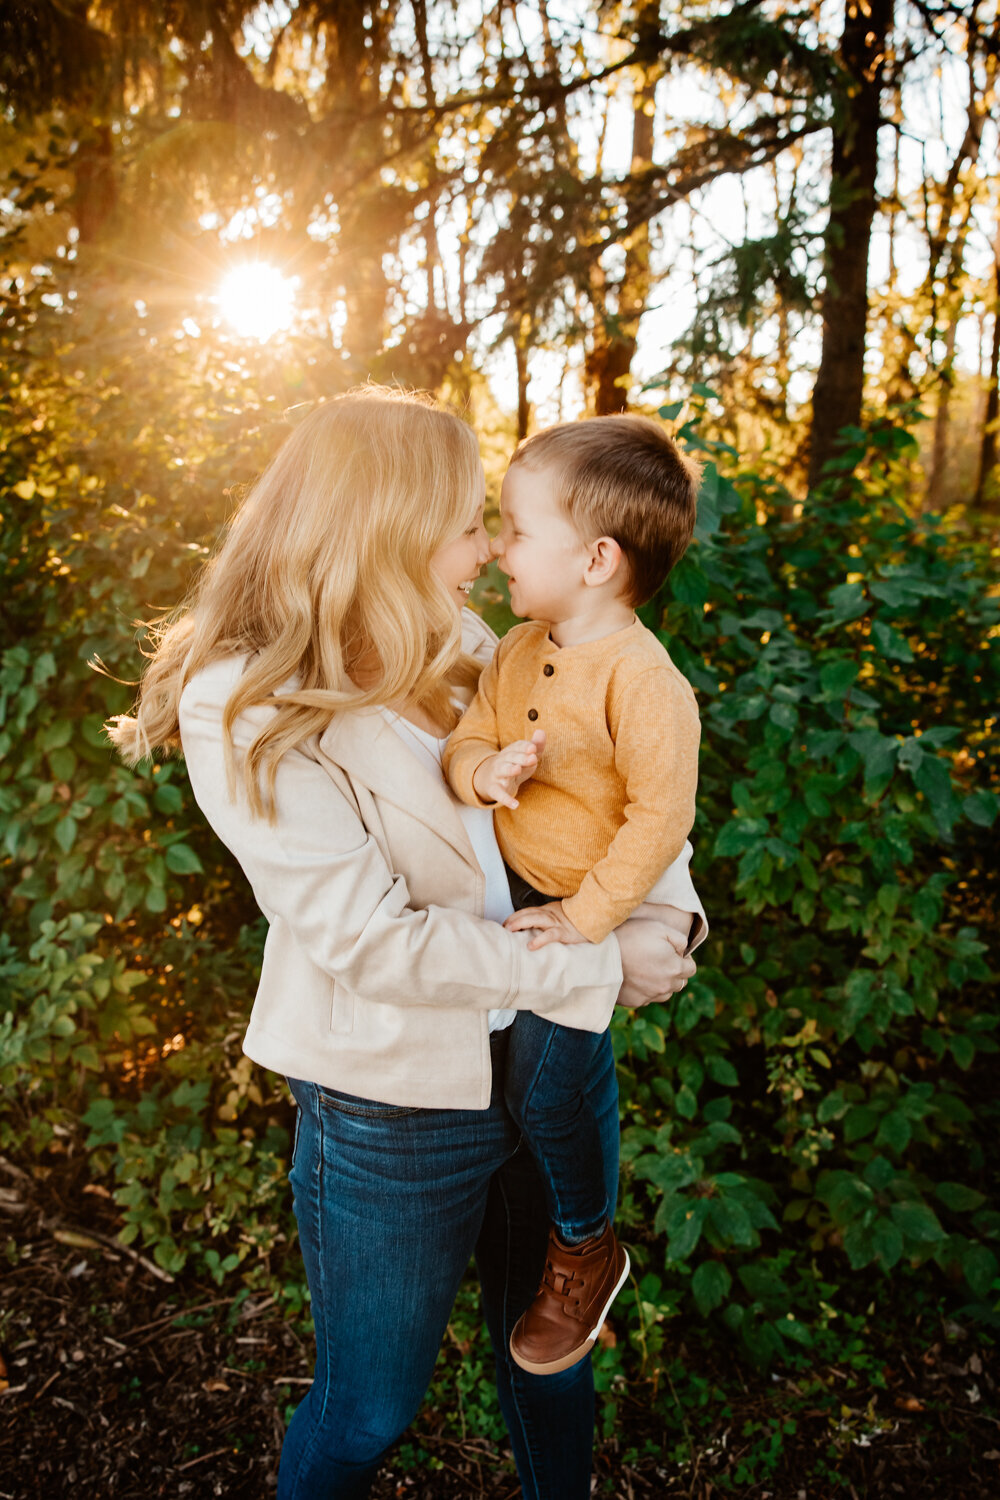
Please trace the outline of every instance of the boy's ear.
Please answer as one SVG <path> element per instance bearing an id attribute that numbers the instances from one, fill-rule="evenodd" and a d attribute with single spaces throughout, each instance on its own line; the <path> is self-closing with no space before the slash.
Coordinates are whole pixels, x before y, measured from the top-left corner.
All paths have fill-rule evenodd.
<path id="1" fill-rule="evenodd" d="M 590 544 L 584 576 L 584 583 L 589 586 L 602 586 L 622 576 L 624 560 L 621 547 L 613 538 L 603 535 Z"/>

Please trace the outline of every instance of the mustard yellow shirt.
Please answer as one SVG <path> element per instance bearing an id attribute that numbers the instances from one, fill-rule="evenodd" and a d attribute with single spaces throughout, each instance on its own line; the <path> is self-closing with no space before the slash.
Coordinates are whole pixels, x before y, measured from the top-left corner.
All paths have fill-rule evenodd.
<path id="1" fill-rule="evenodd" d="M 469 805 L 486 806 L 473 787 L 473 774 L 482 761 L 510 742 L 544 729 L 548 740 L 536 774 L 519 788 L 517 810 L 495 807 L 493 823 L 505 861 L 536 889 L 562 899 L 567 916 L 585 938 L 598 943 L 631 913 L 681 851 L 694 819 L 700 722 L 692 689 L 655 636 L 636 619 L 630 626 L 601 639 L 561 648 L 550 639 L 545 625 L 533 621 L 516 627 L 504 637 L 481 677 L 475 698 L 449 739 L 443 769 L 458 797 Z"/>

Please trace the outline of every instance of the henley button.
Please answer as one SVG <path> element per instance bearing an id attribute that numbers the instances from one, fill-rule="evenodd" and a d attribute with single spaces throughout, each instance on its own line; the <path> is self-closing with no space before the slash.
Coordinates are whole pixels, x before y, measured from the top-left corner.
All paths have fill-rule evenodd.
<path id="1" fill-rule="evenodd" d="M 527 716 L 528 720 L 533 722 L 537 720 L 538 716 L 538 711 L 531 707 L 527 712 Z"/>
<path id="2" fill-rule="evenodd" d="M 554 673 L 554 666 L 550 663 L 546 663 L 543 668 L 544 675 L 551 677 Z"/>

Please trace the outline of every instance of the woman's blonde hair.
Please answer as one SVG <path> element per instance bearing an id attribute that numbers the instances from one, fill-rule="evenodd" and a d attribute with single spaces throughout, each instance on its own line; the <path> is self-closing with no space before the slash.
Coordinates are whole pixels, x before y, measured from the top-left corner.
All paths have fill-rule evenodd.
<path id="1" fill-rule="evenodd" d="M 247 655 L 246 667 L 223 712 L 226 762 L 231 781 L 240 769 L 253 813 L 272 816 L 275 778 L 280 757 L 326 727 L 335 711 L 385 703 L 417 702 L 442 725 L 454 724 L 453 686 L 474 680 L 476 667 L 461 651 L 461 617 L 446 586 L 429 567 L 433 553 L 479 517 L 484 481 L 476 439 L 468 425 L 425 394 L 368 386 L 318 406 L 290 435 L 237 512 L 212 559 L 201 572 L 187 600 L 164 622 L 147 628 L 154 645 L 133 714 L 110 721 L 108 734 L 128 763 L 179 744 L 178 705 L 185 684 L 208 663 L 234 654 Z M 241 712 L 264 703 L 276 710 L 237 766 L 231 731 Z M 357 685 L 351 672 L 377 661 L 377 681 Z"/>

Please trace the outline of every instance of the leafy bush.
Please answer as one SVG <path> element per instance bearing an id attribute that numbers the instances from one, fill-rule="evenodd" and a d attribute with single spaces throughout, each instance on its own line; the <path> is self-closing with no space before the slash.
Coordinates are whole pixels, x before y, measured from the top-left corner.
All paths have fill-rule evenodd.
<path id="1" fill-rule="evenodd" d="M 704 726 L 696 866 L 715 924 L 697 976 L 674 1006 L 620 1017 L 616 1026 L 625 1115 L 626 1220 L 653 1233 L 639 1255 L 639 1343 L 657 1336 L 656 1317 L 674 1312 L 679 1277 L 700 1316 L 718 1314 L 758 1360 L 806 1343 L 820 1306 L 803 1271 L 841 1254 L 839 1276 L 934 1261 L 984 1315 L 995 1304 L 999 1216 L 993 1208 L 989 1139 L 997 1111 L 982 1087 L 997 1049 L 998 1013 L 973 916 L 988 912 L 996 882 L 986 833 L 997 815 L 995 709 L 1000 671 L 1000 606 L 986 586 L 987 551 L 930 518 L 915 521 L 897 501 L 899 462 L 913 441 L 905 431 L 857 432 L 826 484 L 790 522 L 793 498 L 753 474 L 723 478 L 715 461 L 736 458 L 711 444 L 698 541 L 647 614 L 702 695 Z"/>
<path id="2" fill-rule="evenodd" d="M 629 1336 L 598 1354 L 597 1379 L 612 1406 L 624 1368 L 657 1384 L 675 1318 L 720 1323 L 753 1358 L 798 1357 L 845 1303 L 885 1272 L 938 1275 L 972 1314 L 991 1316 L 998 1284 L 990 1143 L 998 1119 L 990 1088 L 998 1018 L 978 926 L 995 926 L 990 834 L 995 814 L 999 615 L 984 546 L 930 518 L 912 519 L 898 499 L 909 436 L 889 428 L 854 435 L 838 470 L 799 512 L 774 477 L 740 471 L 736 456 L 687 426 L 684 437 L 709 455 L 697 542 L 645 615 L 699 691 L 705 720 L 695 868 L 714 923 L 696 978 L 675 1004 L 617 1016 L 614 1032 L 623 1090 L 623 1222 L 637 1272 L 615 1315 Z M 60 355 L 69 317 L 31 295 L 9 303 L 0 327 L 5 648 L 0 663 L 0 809 L 7 915 L 0 956 L 0 1141 L 6 1151 L 74 1154 L 108 1184 L 122 1212 L 122 1233 L 174 1272 L 189 1262 L 215 1278 L 267 1279 L 301 1308 L 301 1268 L 281 1265 L 281 1244 L 290 1237 L 287 1100 L 238 1050 L 260 959 L 261 928 L 243 878 L 200 819 L 179 761 L 130 772 L 114 761 L 100 733 L 105 717 L 128 706 L 136 661 L 131 621 L 177 599 L 223 519 L 226 487 L 259 469 L 280 433 L 273 416 L 302 379 L 287 365 L 252 364 L 120 326 L 98 303 Z M 114 373 L 93 353 L 113 332 L 124 352 Z M 498 627 L 510 616 L 488 585 L 481 606 Z M 463 1402 L 486 1413 L 494 1407 L 463 1378 Z M 112 676 L 87 668 L 96 653 Z"/>

